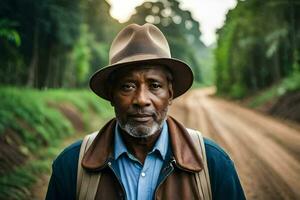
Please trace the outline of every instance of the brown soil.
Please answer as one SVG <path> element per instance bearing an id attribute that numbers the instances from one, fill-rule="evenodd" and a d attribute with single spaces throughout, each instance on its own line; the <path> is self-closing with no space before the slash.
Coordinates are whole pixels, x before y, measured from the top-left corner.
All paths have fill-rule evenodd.
<path id="1" fill-rule="evenodd" d="M 11 129 L 6 129 L 3 134 L 0 135 L 0 175 L 4 174 L 10 171 L 15 167 L 22 164 L 26 161 L 27 157 L 26 153 L 22 147 L 22 142 L 20 137 L 16 132 Z"/>
<path id="2" fill-rule="evenodd" d="M 270 200 L 279 199 L 300 199 L 300 128 L 296 125 L 292 127 L 287 125 L 281 121 L 255 111 L 248 109 L 227 101 L 211 96 L 214 92 L 214 87 L 200 90 L 193 90 L 176 100 L 170 110 L 170 115 L 173 116 L 188 127 L 200 130 L 206 136 L 214 140 L 224 148 L 225 148 L 234 161 L 240 177 L 243 186 L 248 199 Z"/>
<path id="3" fill-rule="evenodd" d="M 84 129 L 84 125 L 82 117 L 82 114 L 74 106 L 67 103 L 63 103 L 57 104 L 49 103 L 49 106 L 51 106 L 55 108 L 58 108 L 61 112 L 72 124 L 75 129 L 79 131 L 83 131 Z"/>
<path id="4" fill-rule="evenodd" d="M 286 119 L 294 121 L 298 123 L 300 123 L 300 91 L 295 91 L 297 92 L 291 92 L 286 94 L 278 99 L 274 104 L 268 111 L 268 113 L 273 114 L 271 115 L 277 116 L 283 119 Z"/>

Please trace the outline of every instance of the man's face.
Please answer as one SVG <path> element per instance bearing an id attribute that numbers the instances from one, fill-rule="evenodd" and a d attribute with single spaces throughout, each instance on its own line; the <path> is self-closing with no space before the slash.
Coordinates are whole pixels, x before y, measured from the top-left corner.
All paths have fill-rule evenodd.
<path id="1" fill-rule="evenodd" d="M 154 134 L 162 128 L 163 123 L 166 118 L 169 104 L 171 103 L 173 96 L 172 84 L 168 82 L 166 70 L 159 67 L 150 67 L 149 66 L 132 68 L 123 71 L 118 74 L 112 89 L 112 98 L 111 102 L 114 107 L 117 120 L 123 130 L 135 137 L 147 137 Z"/>

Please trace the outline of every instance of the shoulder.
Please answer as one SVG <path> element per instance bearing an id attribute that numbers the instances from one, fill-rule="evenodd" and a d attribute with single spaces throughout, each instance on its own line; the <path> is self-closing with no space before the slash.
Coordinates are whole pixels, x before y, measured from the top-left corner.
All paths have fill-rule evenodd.
<path id="1" fill-rule="evenodd" d="M 206 153 L 208 169 L 210 178 L 211 186 L 212 191 L 214 199 L 223 199 L 225 195 L 229 199 L 238 200 L 245 199 L 244 193 L 237 173 L 233 162 L 229 156 L 223 148 L 222 148 L 216 143 L 210 139 L 204 138 L 204 141 Z"/>
<path id="2" fill-rule="evenodd" d="M 77 171 L 77 165 L 79 154 L 80 149 L 82 141 L 83 140 L 78 140 L 80 141 L 77 141 L 65 148 L 57 157 L 54 161 L 53 164 L 53 172 L 59 173 L 57 172 L 61 171 L 62 172 L 69 169 L 69 170 L 72 169 Z"/>
<path id="3" fill-rule="evenodd" d="M 210 174 L 213 176 L 217 176 L 222 172 L 221 174 L 224 174 L 224 172 L 231 173 L 233 172 L 231 171 L 235 171 L 233 162 L 229 156 L 223 148 L 221 147 L 215 142 L 214 141 L 207 138 L 204 138 L 205 149 L 206 151 L 207 162 Z"/>
<path id="4" fill-rule="evenodd" d="M 71 157 L 71 159 L 75 157 L 78 157 L 82 141 L 83 140 L 79 140 L 75 142 L 64 149 L 57 157 L 54 162 L 59 162 L 61 160 L 70 159 Z"/>
<path id="5" fill-rule="evenodd" d="M 222 147 L 220 147 L 217 143 L 210 139 L 206 138 L 204 138 L 204 141 L 206 153 L 207 159 L 220 160 L 231 162 L 232 162 L 229 156 Z"/>

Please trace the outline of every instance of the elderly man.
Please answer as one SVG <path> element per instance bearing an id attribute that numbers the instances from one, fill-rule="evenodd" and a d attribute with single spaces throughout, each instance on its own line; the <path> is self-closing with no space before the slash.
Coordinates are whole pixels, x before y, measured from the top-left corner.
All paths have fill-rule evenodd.
<path id="1" fill-rule="evenodd" d="M 86 136 L 84 140 L 75 143 L 64 150 L 53 163 L 53 170 L 47 193 L 47 199 L 122 199 L 134 200 L 169 199 L 226 199 L 230 200 L 245 199 L 241 185 L 233 163 L 225 152 L 214 142 L 204 138 L 196 131 L 187 129 L 173 118 L 167 116 L 168 108 L 173 99 L 183 94 L 190 88 L 193 81 L 193 75 L 188 65 L 181 61 L 171 57 L 168 43 L 161 31 L 156 26 L 149 24 L 140 25 L 133 24 L 124 28 L 116 37 L 111 46 L 110 53 L 110 65 L 97 71 L 90 80 L 90 87 L 97 95 L 109 101 L 114 108 L 116 117 L 107 123 L 99 132 Z"/>

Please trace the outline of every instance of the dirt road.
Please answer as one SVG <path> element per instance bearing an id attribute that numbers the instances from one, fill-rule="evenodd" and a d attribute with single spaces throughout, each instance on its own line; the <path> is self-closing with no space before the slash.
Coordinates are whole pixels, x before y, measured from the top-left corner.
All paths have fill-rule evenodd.
<path id="1" fill-rule="evenodd" d="M 206 136 L 214 140 L 222 146 L 229 153 L 235 164 L 248 199 L 270 200 L 281 199 L 289 199 L 293 200 L 300 199 L 300 136 L 299 127 L 295 126 L 291 127 L 275 119 L 226 101 L 213 97 L 208 96 L 214 92 L 213 88 L 198 90 L 193 90 L 177 100 L 175 100 L 170 110 L 170 115 L 173 116 L 188 127 L 200 130 Z"/>

